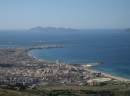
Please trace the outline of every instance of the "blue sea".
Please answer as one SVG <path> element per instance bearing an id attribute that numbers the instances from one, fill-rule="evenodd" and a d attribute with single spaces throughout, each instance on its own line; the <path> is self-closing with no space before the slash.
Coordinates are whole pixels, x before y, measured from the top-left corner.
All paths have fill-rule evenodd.
<path id="1" fill-rule="evenodd" d="M 124 29 L 89 29 L 87 30 L 82 30 L 65 32 L 31 32 L 27 30 L 1 30 L 0 33 L 0 48 L 17 47 L 15 48 L 21 47 L 30 46 L 34 44 L 37 45 L 55 44 L 60 45 L 74 45 L 78 47 L 61 48 L 43 49 L 41 49 L 31 50 L 33 56 L 38 57 L 36 58 L 43 59 L 53 61 L 59 60 L 63 62 L 72 63 L 82 63 L 101 62 L 106 62 L 92 69 L 98 71 L 108 73 L 113 75 L 122 77 L 130 79 L 130 33 L 124 32 Z"/>

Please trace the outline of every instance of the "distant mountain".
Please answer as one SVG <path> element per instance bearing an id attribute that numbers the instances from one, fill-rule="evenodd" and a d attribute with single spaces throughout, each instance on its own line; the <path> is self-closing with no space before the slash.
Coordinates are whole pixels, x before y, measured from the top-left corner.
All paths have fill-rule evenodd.
<path id="1" fill-rule="evenodd" d="M 38 26 L 39 27 L 31 28 L 30 31 L 37 31 L 35 32 L 39 31 L 37 32 L 41 31 L 42 33 L 42 31 L 46 32 L 51 31 L 76 31 L 76 29 L 66 28 L 68 29 L 64 28 L 60 27 L 61 28 L 48 27 L 46 28 Z"/>
<path id="2" fill-rule="evenodd" d="M 129 28 L 124 31 L 126 32 L 130 32 L 130 28 Z"/>

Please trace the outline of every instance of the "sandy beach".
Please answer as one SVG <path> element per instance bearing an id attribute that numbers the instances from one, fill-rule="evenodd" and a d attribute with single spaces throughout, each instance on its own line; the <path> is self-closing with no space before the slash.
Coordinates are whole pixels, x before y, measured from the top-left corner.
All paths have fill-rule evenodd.
<path id="1" fill-rule="evenodd" d="M 122 81 L 126 82 L 129 81 L 130 83 L 130 79 L 123 78 L 121 77 L 115 76 L 105 73 L 101 72 L 102 74 L 103 75 L 110 78 L 116 79 L 116 80 L 124 82 Z M 95 70 L 86 69 L 91 72 L 100 73 L 97 71 L 93 71 Z"/>

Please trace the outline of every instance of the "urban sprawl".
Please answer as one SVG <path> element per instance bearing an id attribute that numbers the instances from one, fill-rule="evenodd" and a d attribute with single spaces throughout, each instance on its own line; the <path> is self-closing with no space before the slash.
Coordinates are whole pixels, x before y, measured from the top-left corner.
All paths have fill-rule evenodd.
<path id="1" fill-rule="evenodd" d="M 31 47 L 17 48 L 1 48 L 0 51 L 0 82 L 4 82 L 10 84 L 14 84 L 21 83 L 24 85 L 33 87 L 37 86 L 56 85 L 85 85 L 89 84 L 90 85 L 94 85 L 98 86 L 99 85 L 103 83 L 101 82 L 109 81 L 109 84 L 121 84 L 125 83 L 120 81 L 114 80 L 111 79 L 113 78 L 109 78 L 105 76 L 98 72 L 94 72 L 89 70 L 90 67 L 94 67 L 98 65 L 103 63 L 104 62 L 100 62 L 81 64 L 71 64 L 58 61 L 60 60 L 53 61 L 43 60 L 33 57 L 31 52 L 30 51 L 30 50 L 37 49 L 46 49 L 46 50 L 50 48 L 58 48 L 77 47 L 68 45 L 67 46 L 63 45 L 46 45 L 38 46 L 32 45 Z"/>

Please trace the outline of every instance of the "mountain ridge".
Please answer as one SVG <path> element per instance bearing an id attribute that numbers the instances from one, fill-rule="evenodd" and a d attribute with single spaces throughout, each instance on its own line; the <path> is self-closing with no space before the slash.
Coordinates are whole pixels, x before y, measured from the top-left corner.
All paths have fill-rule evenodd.
<path id="1" fill-rule="evenodd" d="M 44 27 L 37 26 L 37 27 L 32 28 L 28 31 L 39 31 L 37 32 L 42 31 L 76 31 L 76 29 L 68 28 L 59 27 L 59 28 L 52 27 L 48 27 L 44 28 Z"/>

